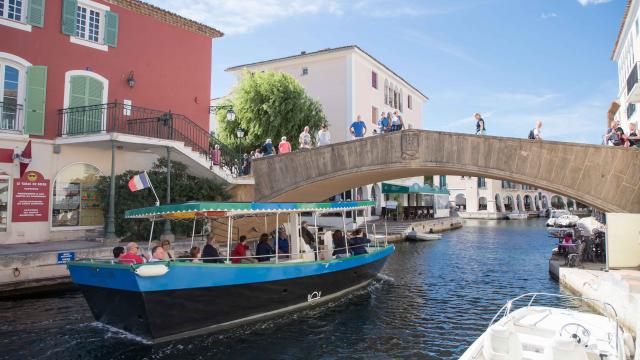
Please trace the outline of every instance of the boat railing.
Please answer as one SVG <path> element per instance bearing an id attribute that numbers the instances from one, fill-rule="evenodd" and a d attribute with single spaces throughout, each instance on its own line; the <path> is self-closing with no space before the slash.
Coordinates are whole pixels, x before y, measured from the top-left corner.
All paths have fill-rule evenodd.
<path id="1" fill-rule="evenodd" d="M 601 306 L 604 314 L 610 322 L 614 322 L 616 330 L 615 338 L 616 344 L 616 351 L 621 351 L 618 316 L 614 307 L 609 303 L 601 300 L 585 297 L 561 294 L 556 294 L 540 292 L 534 293 L 526 293 L 509 300 L 496 314 L 492 319 L 489 325 L 490 328 L 499 318 L 507 317 L 516 307 L 514 307 L 514 303 L 519 301 L 528 303 L 526 306 L 521 306 L 520 308 L 531 307 L 535 300 L 544 297 L 550 297 L 565 300 L 570 300 L 602 305 Z"/>
<path id="2" fill-rule="evenodd" d="M 275 259 L 276 254 L 270 254 L 268 255 L 223 256 L 215 257 L 200 257 L 196 258 L 188 257 L 179 257 L 165 260 L 143 263 L 148 264 L 174 262 L 204 262 L 204 260 L 211 260 L 215 262 L 231 263 L 235 259 L 255 259 L 255 260 L 267 258 L 270 260 L 262 262 L 269 264 L 275 262 L 270 259 Z M 304 260 L 305 256 L 311 256 L 315 258 L 307 261 L 312 262 L 335 259 L 333 255 L 326 259 L 315 259 L 316 251 L 307 251 L 305 252 L 289 253 L 285 254 L 281 253 L 277 255 L 279 262 L 284 263 L 294 260 Z M 378 251 L 387 247 L 389 245 L 379 244 L 381 245 L 371 244 L 358 245 L 331 249 L 332 252 L 344 250 L 349 254 L 343 258 L 355 256 L 347 251 L 360 247 L 364 247 L 369 251 Z M 100 264 L 114 264 L 135 265 L 124 262 L 120 262 L 116 259 L 112 258 L 85 258 L 83 259 L 78 259 L 79 262 L 86 262 Z M 324 249 L 319 252 L 324 252 Z"/>

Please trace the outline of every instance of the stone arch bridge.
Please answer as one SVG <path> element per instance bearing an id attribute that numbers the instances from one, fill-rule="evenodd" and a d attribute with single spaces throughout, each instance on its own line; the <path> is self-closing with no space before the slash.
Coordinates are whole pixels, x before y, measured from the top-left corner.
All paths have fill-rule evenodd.
<path id="1" fill-rule="evenodd" d="M 476 176 L 507 180 L 529 185 L 573 198 L 585 204 L 606 212 L 627 212 L 640 213 L 640 151 L 632 149 L 582 144 L 497 137 L 419 130 L 405 130 L 398 132 L 368 137 L 362 139 L 334 144 L 310 150 L 304 150 L 255 160 L 252 165 L 255 178 L 254 196 L 257 201 L 320 201 L 348 189 L 386 180 L 425 175 L 459 175 Z"/>

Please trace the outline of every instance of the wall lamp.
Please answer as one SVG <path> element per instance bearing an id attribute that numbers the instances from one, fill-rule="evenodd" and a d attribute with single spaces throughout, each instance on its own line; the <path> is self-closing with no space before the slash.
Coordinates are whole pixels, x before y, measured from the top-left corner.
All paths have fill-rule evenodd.
<path id="1" fill-rule="evenodd" d="M 127 83 L 130 88 L 133 88 L 135 85 L 136 81 L 134 77 L 134 72 L 132 71 L 130 71 L 127 78 Z"/>

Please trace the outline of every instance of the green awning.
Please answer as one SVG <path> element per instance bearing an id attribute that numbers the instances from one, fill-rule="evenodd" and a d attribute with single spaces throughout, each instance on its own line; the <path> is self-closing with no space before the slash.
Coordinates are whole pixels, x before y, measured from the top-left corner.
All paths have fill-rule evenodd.
<path id="1" fill-rule="evenodd" d="M 382 183 L 382 193 L 405 194 L 411 193 L 424 194 L 444 194 L 449 195 L 449 190 L 445 187 L 441 188 L 436 186 L 432 187 L 427 184 L 422 185 L 415 183 L 413 185 L 409 186 L 400 185 L 388 183 Z"/>

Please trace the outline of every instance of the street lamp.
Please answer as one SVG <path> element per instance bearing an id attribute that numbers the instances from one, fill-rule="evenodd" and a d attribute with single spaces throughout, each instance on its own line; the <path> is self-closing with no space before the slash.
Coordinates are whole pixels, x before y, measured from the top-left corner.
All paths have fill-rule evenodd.
<path id="1" fill-rule="evenodd" d="M 239 139 L 238 145 L 239 149 L 239 160 L 238 175 L 242 175 L 243 157 L 242 144 L 242 140 L 245 134 L 245 130 L 239 127 L 236 130 L 236 134 L 238 139 Z M 229 113 L 231 113 L 233 118 L 235 117 L 235 113 L 231 110 L 227 113 L 227 118 L 229 118 Z M 232 121 L 234 120 L 229 120 Z"/>
<path id="2" fill-rule="evenodd" d="M 236 130 L 236 134 L 239 139 L 241 140 L 244 136 L 244 129 L 241 128 L 237 128 Z"/>
<path id="3" fill-rule="evenodd" d="M 236 115 L 232 108 L 227 111 L 226 117 L 227 121 L 232 122 L 235 120 Z M 237 136 L 241 137 L 240 135 Z"/>

